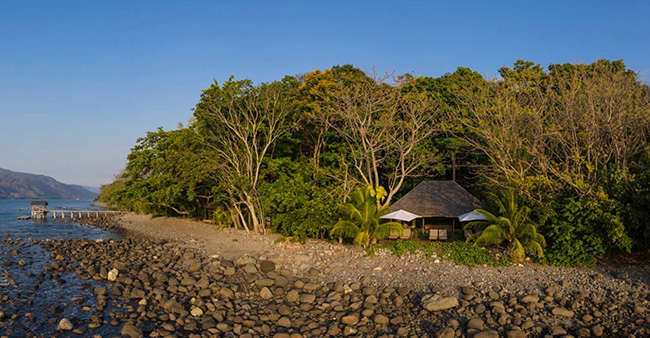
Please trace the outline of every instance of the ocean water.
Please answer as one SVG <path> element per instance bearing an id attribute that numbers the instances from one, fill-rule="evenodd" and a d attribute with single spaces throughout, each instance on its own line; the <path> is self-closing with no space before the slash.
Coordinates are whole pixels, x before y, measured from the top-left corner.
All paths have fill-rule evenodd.
<path id="1" fill-rule="evenodd" d="M 91 280 L 82 280 L 73 273 L 46 272 L 46 267 L 53 262 L 48 252 L 38 244 L 34 244 L 28 239 L 59 239 L 82 238 L 109 240 L 121 238 L 118 233 L 79 223 L 66 223 L 53 221 L 51 216 L 46 220 L 17 220 L 18 216 L 30 215 L 31 211 L 29 207 L 31 200 L 0 200 L 0 299 L 5 296 L 9 301 L 0 302 L 0 312 L 4 313 L 5 318 L 0 322 L 0 336 L 25 337 L 29 332 L 39 336 L 80 337 L 72 332 L 61 334 L 55 331 L 60 319 L 65 317 L 73 320 L 76 328 L 85 327 L 91 316 L 106 316 L 111 306 L 110 302 L 103 313 L 94 312 L 95 298 L 91 291 L 92 287 L 103 285 L 103 283 Z M 48 210 L 102 210 L 92 205 L 92 201 L 74 200 L 48 200 Z M 118 328 L 105 324 L 98 329 L 86 331 L 82 336 L 92 336 L 97 333 L 105 337 L 119 333 Z M 54 315 L 49 310 L 54 306 L 59 306 L 64 312 Z M 20 245 L 4 243 L 10 238 L 15 242 L 19 239 L 24 244 Z M 75 304 L 74 299 L 86 298 L 82 304 Z M 22 260 L 28 263 L 22 267 L 18 263 Z M 84 310 L 83 306 L 90 306 L 90 311 Z M 12 278 L 16 283 L 9 283 Z"/>

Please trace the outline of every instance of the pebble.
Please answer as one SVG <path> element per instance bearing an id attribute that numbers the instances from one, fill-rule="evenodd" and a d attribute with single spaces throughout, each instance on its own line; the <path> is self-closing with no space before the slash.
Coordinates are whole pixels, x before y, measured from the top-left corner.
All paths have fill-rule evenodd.
<path id="1" fill-rule="evenodd" d="M 117 277 L 119 274 L 119 270 L 118 270 L 114 268 L 108 272 L 107 275 L 107 280 L 111 282 L 112 282 L 116 281 Z"/>
<path id="2" fill-rule="evenodd" d="M 442 329 L 437 333 L 436 338 L 454 338 L 455 336 L 455 330 L 452 328 L 448 327 Z"/>
<path id="3" fill-rule="evenodd" d="M 570 317 L 568 318 L 570 318 L 574 316 L 574 312 L 563 308 L 555 308 L 552 310 L 552 314 L 556 316 Z"/>
<path id="4" fill-rule="evenodd" d="M 374 322 L 381 325 L 385 325 L 389 324 L 389 318 L 383 315 L 379 314 L 374 317 Z"/>
<path id="5" fill-rule="evenodd" d="M 482 319 L 478 318 L 472 318 L 468 323 L 468 328 L 473 329 L 479 330 L 483 330 L 484 326 L 484 323 Z"/>
<path id="6" fill-rule="evenodd" d="M 261 291 L 260 292 L 260 297 L 267 300 L 273 298 L 273 294 L 268 287 L 263 287 Z"/>
<path id="7" fill-rule="evenodd" d="M 69 319 L 65 318 L 64 318 L 62 319 L 61 319 L 57 326 L 57 331 L 70 331 L 73 329 L 73 325 Z"/>
<path id="8" fill-rule="evenodd" d="M 563 336 L 567 334 L 567 332 L 563 327 L 555 325 L 556 326 L 552 326 L 549 330 L 549 333 L 553 336 Z"/>
<path id="9" fill-rule="evenodd" d="M 341 322 L 346 325 L 356 325 L 359 321 L 359 319 L 357 315 L 352 314 L 352 315 L 343 316 L 341 319 Z"/>

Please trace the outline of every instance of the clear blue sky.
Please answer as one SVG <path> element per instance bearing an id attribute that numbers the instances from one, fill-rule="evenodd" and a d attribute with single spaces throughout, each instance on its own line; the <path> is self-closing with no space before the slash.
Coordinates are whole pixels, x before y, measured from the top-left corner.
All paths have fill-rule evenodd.
<path id="1" fill-rule="evenodd" d="M 464 65 L 486 75 L 496 75 L 499 67 L 512 64 L 518 57 L 544 64 L 563 62 L 589 62 L 603 58 L 625 60 L 628 67 L 650 79 L 650 2 L 645 1 L 308 1 L 20 1 L 3 0 L 0 4 L 0 168 L 50 175 L 63 182 L 95 186 L 108 182 L 125 164 L 125 158 L 137 138 L 160 126 L 171 130 L 180 122 L 186 122 L 202 90 L 210 85 L 213 78 L 223 82 L 231 74 L 257 82 L 269 81 L 334 65 L 350 63 L 367 70 L 374 67 L 437 77 Z"/>

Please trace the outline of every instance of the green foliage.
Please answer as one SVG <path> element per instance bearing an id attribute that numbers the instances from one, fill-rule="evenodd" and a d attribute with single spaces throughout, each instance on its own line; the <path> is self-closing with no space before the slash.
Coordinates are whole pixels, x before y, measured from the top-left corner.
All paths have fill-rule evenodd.
<path id="1" fill-rule="evenodd" d="M 165 131 L 161 128 L 154 132 L 148 132 L 146 137 L 141 138 L 128 156 L 128 163 L 120 178 L 108 186 L 103 187 L 100 200 L 107 203 L 111 206 L 125 209 L 140 213 L 150 213 L 156 215 L 187 215 L 195 217 L 207 217 L 205 207 L 209 202 L 214 194 L 214 183 L 208 175 L 214 167 L 213 161 L 203 155 L 203 145 L 198 137 L 194 128 L 189 127 L 171 131 Z"/>
<path id="2" fill-rule="evenodd" d="M 361 246 L 366 247 L 371 241 L 387 237 L 392 232 L 397 232 L 401 235 L 403 228 L 401 224 L 397 222 L 382 222 L 380 217 L 389 213 L 391 208 L 385 207 L 381 208 L 377 206 L 381 201 L 381 197 L 386 195 L 385 190 L 380 187 L 374 190 L 372 186 L 358 187 L 349 198 L 349 202 L 339 208 L 346 219 L 340 219 L 334 226 L 331 231 L 332 236 L 349 238 L 353 238 L 354 243 Z"/>
<path id="3" fill-rule="evenodd" d="M 247 230 L 261 233 L 265 232 L 264 225 L 265 217 L 259 191 L 265 172 L 264 163 L 273 158 L 273 148 L 277 140 L 290 132 L 292 125 L 288 117 L 290 113 L 290 95 L 295 86 L 288 82 L 273 82 L 256 85 L 250 80 L 236 80 L 232 77 L 221 85 L 216 82 L 202 93 L 201 99 L 194 110 L 194 115 L 198 133 L 206 146 L 206 150 L 217 164 L 214 176 L 226 198 L 222 201 L 234 216 L 233 223 Z"/>
<path id="4" fill-rule="evenodd" d="M 505 246 L 512 257 L 518 260 L 523 260 L 526 254 L 531 254 L 539 257 L 543 257 L 543 247 L 547 246 L 543 236 L 537 232 L 536 226 L 530 222 L 529 217 L 530 210 L 527 206 L 520 205 L 518 196 L 511 190 L 502 190 L 498 195 L 494 194 L 488 195 L 492 203 L 498 206 L 499 213 L 498 217 L 491 213 L 485 210 L 478 210 L 482 213 L 487 216 L 488 220 L 471 222 L 466 225 L 463 229 L 480 229 L 482 232 L 474 234 L 467 239 L 467 243 L 472 242 L 476 245 L 483 246 Z"/>
<path id="5" fill-rule="evenodd" d="M 649 159 L 642 159 L 639 163 L 643 165 L 635 169 L 635 173 L 628 175 L 624 175 L 619 172 L 614 172 L 608 180 L 608 193 L 617 204 L 616 212 L 625 226 L 628 236 L 633 240 L 634 246 L 637 250 L 646 250 L 650 249 L 650 207 L 650 166 L 648 166 Z"/>
<path id="6" fill-rule="evenodd" d="M 337 201 L 343 192 L 337 190 L 336 186 L 324 176 L 314 172 L 314 167 L 307 161 L 293 161 L 287 157 L 268 161 L 266 178 L 260 189 L 265 209 L 265 213 L 273 216 L 273 230 L 285 236 L 312 237 L 324 238 L 334 224 L 336 213 Z"/>
<path id="7" fill-rule="evenodd" d="M 478 265 L 504 266 L 511 265 L 513 262 L 509 256 L 491 252 L 483 248 L 464 242 L 422 242 L 397 240 L 369 246 L 366 249 L 367 255 L 372 256 L 379 249 L 387 249 L 397 256 L 401 256 L 405 254 L 417 255 L 421 255 L 429 259 L 434 256 L 444 259 L 448 259 L 453 261 L 459 265 L 464 265 L 472 267 Z"/>
<path id="8" fill-rule="evenodd" d="M 612 200 L 605 197 L 599 199 L 587 199 L 564 198 L 554 202 L 555 213 L 540 230 L 544 233 L 550 244 L 546 256 L 548 262 L 555 265 L 568 266 L 582 265 L 589 266 L 594 266 L 597 259 L 601 258 L 608 252 L 624 251 L 629 252 L 633 243 L 625 232 L 625 228 L 620 218 L 616 214 L 616 203 Z"/>
<path id="9" fill-rule="evenodd" d="M 212 217 L 212 223 L 217 225 L 217 229 L 221 230 L 222 229 L 232 226 L 233 222 L 230 213 L 225 210 L 221 207 L 217 207 L 213 212 Z"/>
<path id="10" fill-rule="evenodd" d="M 519 260 L 527 253 L 557 265 L 594 265 L 598 258 L 611 253 L 650 248 L 650 160 L 647 153 L 650 130 L 650 88 L 620 61 L 599 60 L 590 64 L 551 64 L 546 69 L 533 61 L 517 60 L 513 66 L 499 69 L 500 79 L 486 79 L 465 66 L 438 78 L 401 75 L 388 82 L 347 64 L 257 85 L 248 80 L 231 79 L 203 90 L 190 124 L 171 131 L 157 130 L 140 137 L 128 156 L 126 168 L 113 183 L 103 186 L 99 199 L 113 207 L 149 214 L 212 219 L 220 226 L 250 227 L 259 231 L 266 216 L 272 217 L 274 231 L 295 239 L 349 237 L 362 246 L 401 228 L 396 224 L 379 222 L 379 216 L 389 211 L 377 201 L 394 201 L 424 179 L 453 179 L 480 196 L 485 191 L 513 189 L 520 198 L 514 205 L 503 203 L 487 224 L 472 224 L 486 229 L 481 236 L 475 236 L 476 244 L 503 246 Z M 484 249 L 467 244 L 431 244 L 433 248 L 475 265 L 488 261 Z M 434 250 L 403 242 L 392 242 L 394 252 L 410 251 L 413 245 L 427 252 Z M 355 185 L 369 183 L 378 188 L 352 191 Z M 403 140 L 420 135 L 412 148 Z"/>

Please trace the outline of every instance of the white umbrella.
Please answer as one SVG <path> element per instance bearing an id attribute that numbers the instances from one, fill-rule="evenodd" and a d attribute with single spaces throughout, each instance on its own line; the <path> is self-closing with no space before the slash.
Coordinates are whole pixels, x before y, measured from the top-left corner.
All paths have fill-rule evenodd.
<path id="1" fill-rule="evenodd" d="M 488 220 L 487 216 L 480 212 L 476 210 L 457 216 L 460 222 L 479 221 L 486 221 Z"/>
<path id="2" fill-rule="evenodd" d="M 388 219 L 399 220 L 409 222 L 413 220 L 414 219 L 422 217 L 404 210 L 403 210 L 400 210 L 396 211 L 380 217 L 382 219 Z"/>

